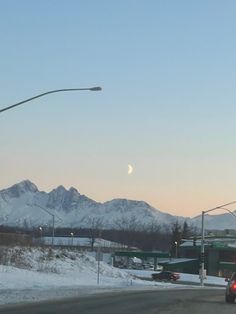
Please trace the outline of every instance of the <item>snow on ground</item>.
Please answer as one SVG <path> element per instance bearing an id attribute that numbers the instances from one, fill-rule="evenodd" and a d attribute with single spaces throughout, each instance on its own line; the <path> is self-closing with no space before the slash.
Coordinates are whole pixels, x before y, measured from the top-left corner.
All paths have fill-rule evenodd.
<path id="1" fill-rule="evenodd" d="M 140 271 L 127 271 L 118 269 L 110 266 L 104 262 L 100 262 L 99 277 L 99 285 L 98 282 L 98 263 L 94 257 L 83 252 L 79 252 L 67 249 L 61 249 L 37 248 L 33 247 L 29 248 L 16 247 L 14 248 L 1 248 L 0 253 L 0 262 L 5 265 L 0 265 L 0 304 L 24 302 L 44 300 L 67 297 L 73 297 L 110 291 L 118 291 L 126 289 L 130 290 L 139 289 L 156 289 L 183 288 L 184 286 L 167 283 L 159 283 L 152 281 L 142 280 L 134 277 L 134 275 L 146 277 L 150 277 L 153 271 L 146 271 L 142 276 Z M 197 278 L 187 277 L 193 280 Z"/>

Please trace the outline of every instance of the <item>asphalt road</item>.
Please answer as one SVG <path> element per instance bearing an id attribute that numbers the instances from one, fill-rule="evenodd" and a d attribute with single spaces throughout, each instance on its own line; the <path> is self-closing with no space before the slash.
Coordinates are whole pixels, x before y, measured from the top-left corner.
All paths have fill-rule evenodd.
<path id="1" fill-rule="evenodd" d="M 160 313 L 166 314 L 171 313 L 180 314 L 193 314 L 198 313 L 205 314 L 236 314 L 236 304 L 226 304 L 224 300 L 224 289 L 208 289 L 183 290 L 166 290 L 146 291 L 114 293 L 109 293 L 80 298 L 63 300 L 52 302 L 46 302 L 17 306 L 8 306 L 4 308 L 0 307 L 0 313 L 17 314 L 102 314 L 153 314 Z"/>

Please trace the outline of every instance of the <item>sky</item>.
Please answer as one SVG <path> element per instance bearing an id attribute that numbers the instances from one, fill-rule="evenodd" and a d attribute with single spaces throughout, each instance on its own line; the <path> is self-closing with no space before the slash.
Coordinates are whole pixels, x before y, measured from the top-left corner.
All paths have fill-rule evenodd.
<path id="1" fill-rule="evenodd" d="M 0 0 L 0 34 L 1 38 L 0 63 L 1 108 L 8 106 L 46 91 L 63 88 L 102 87 L 102 92 L 81 91 L 55 94 L 46 96 L 0 114 L 0 190 L 28 178 L 37 185 L 40 190 L 49 191 L 60 185 L 77 188 L 79 192 L 97 201 L 103 202 L 116 198 L 125 198 L 145 201 L 156 208 L 171 214 L 193 217 L 200 214 L 203 210 L 236 200 L 236 126 L 235 119 L 236 43 L 235 39 L 236 21 L 236 2 L 232 0 L 118 0 L 43 0 L 39 1 L 25 0 Z M 128 164 L 132 165 L 134 171 L 128 175 Z"/>

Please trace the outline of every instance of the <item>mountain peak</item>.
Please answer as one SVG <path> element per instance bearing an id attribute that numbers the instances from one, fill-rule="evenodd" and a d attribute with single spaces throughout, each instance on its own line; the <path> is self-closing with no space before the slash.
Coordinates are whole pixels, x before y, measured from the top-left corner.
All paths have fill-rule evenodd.
<path id="1" fill-rule="evenodd" d="M 38 192 L 38 189 L 36 185 L 29 180 L 24 180 L 20 182 L 16 184 L 15 184 L 9 188 L 2 191 L 9 193 L 12 197 L 18 197 L 22 194 L 29 192 L 34 192 L 32 193 Z"/>
<path id="2" fill-rule="evenodd" d="M 29 191 L 33 192 L 37 192 L 38 190 L 37 186 L 29 180 L 24 180 L 12 186 L 13 187 L 17 187 L 21 190 L 26 192 Z"/>
<path id="3" fill-rule="evenodd" d="M 78 191 L 75 188 L 71 187 L 68 191 L 65 187 L 61 185 L 54 189 L 49 193 L 49 196 L 47 204 L 48 207 L 52 208 L 56 207 L 58 209 L 62 209 L 68 211 L 76 205 L 79 197 L 80 195 Z"/>
<path id="4" fill-rule="evenodd" d="M 60 191 L 65 191 L 63 192 L 67 191 L 65 187 L 63 185 L 59 185 L 56 189 L 53 190 Z"/>
<path id="5" fill-rule="evenodd" d="M 69 192 L 75 194 L 80 194 L 76 188 L 72 187 L 70 187 Z"/>

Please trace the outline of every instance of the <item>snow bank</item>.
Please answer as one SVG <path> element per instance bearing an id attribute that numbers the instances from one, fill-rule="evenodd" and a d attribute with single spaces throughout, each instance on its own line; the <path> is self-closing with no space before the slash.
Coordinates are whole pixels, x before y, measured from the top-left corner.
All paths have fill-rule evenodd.
<path id="1" fill-rule="evenodd" d="M 79 252 L 67 249 L 55 249 L 30 247 L 30 248 L 15 247 L 13 248 L 0 248 L 0 304 L 27 302 L 60 298 L 67 297 L 76 297 L 89 294 L 124 290 L 125 289 L 146 289 L 180 289 L 186 286 L 169 283 L 162 283 L 138 279 L 133 275 L 140 275 L 140 273 L 128 273 L 127 271 L 115 268 L 103 262 L 100 262 L 99 275 L 99 286 L 98 283 L 98 263 L 94 257 L 82 252 Z M 145 270 L 144 277 L 148 277 L 147 274 L 152 273 Z"/>
<path id="2" fill-rule="evenodd" d="M 82 252 L 79 252 L 67 249 L 55 249 L 28 247 L 30 248 L 15 247 L 13 248 L 1 248 L 0 253 L 0 262 L 5 265 L 0 265 L 0 304 L 50 299 L 66 297 L 72 297 L 80 295 L 109 291 L 112 289 L 118 289 L 133 286 L 143 286 L 146 282 L 136 279 L 131 275 L 124 271 L 110 266 L 104 262 L 100 262 L 99 273 L 99 286 L 98 283 L 98 263 L 94 257 Z"/>

